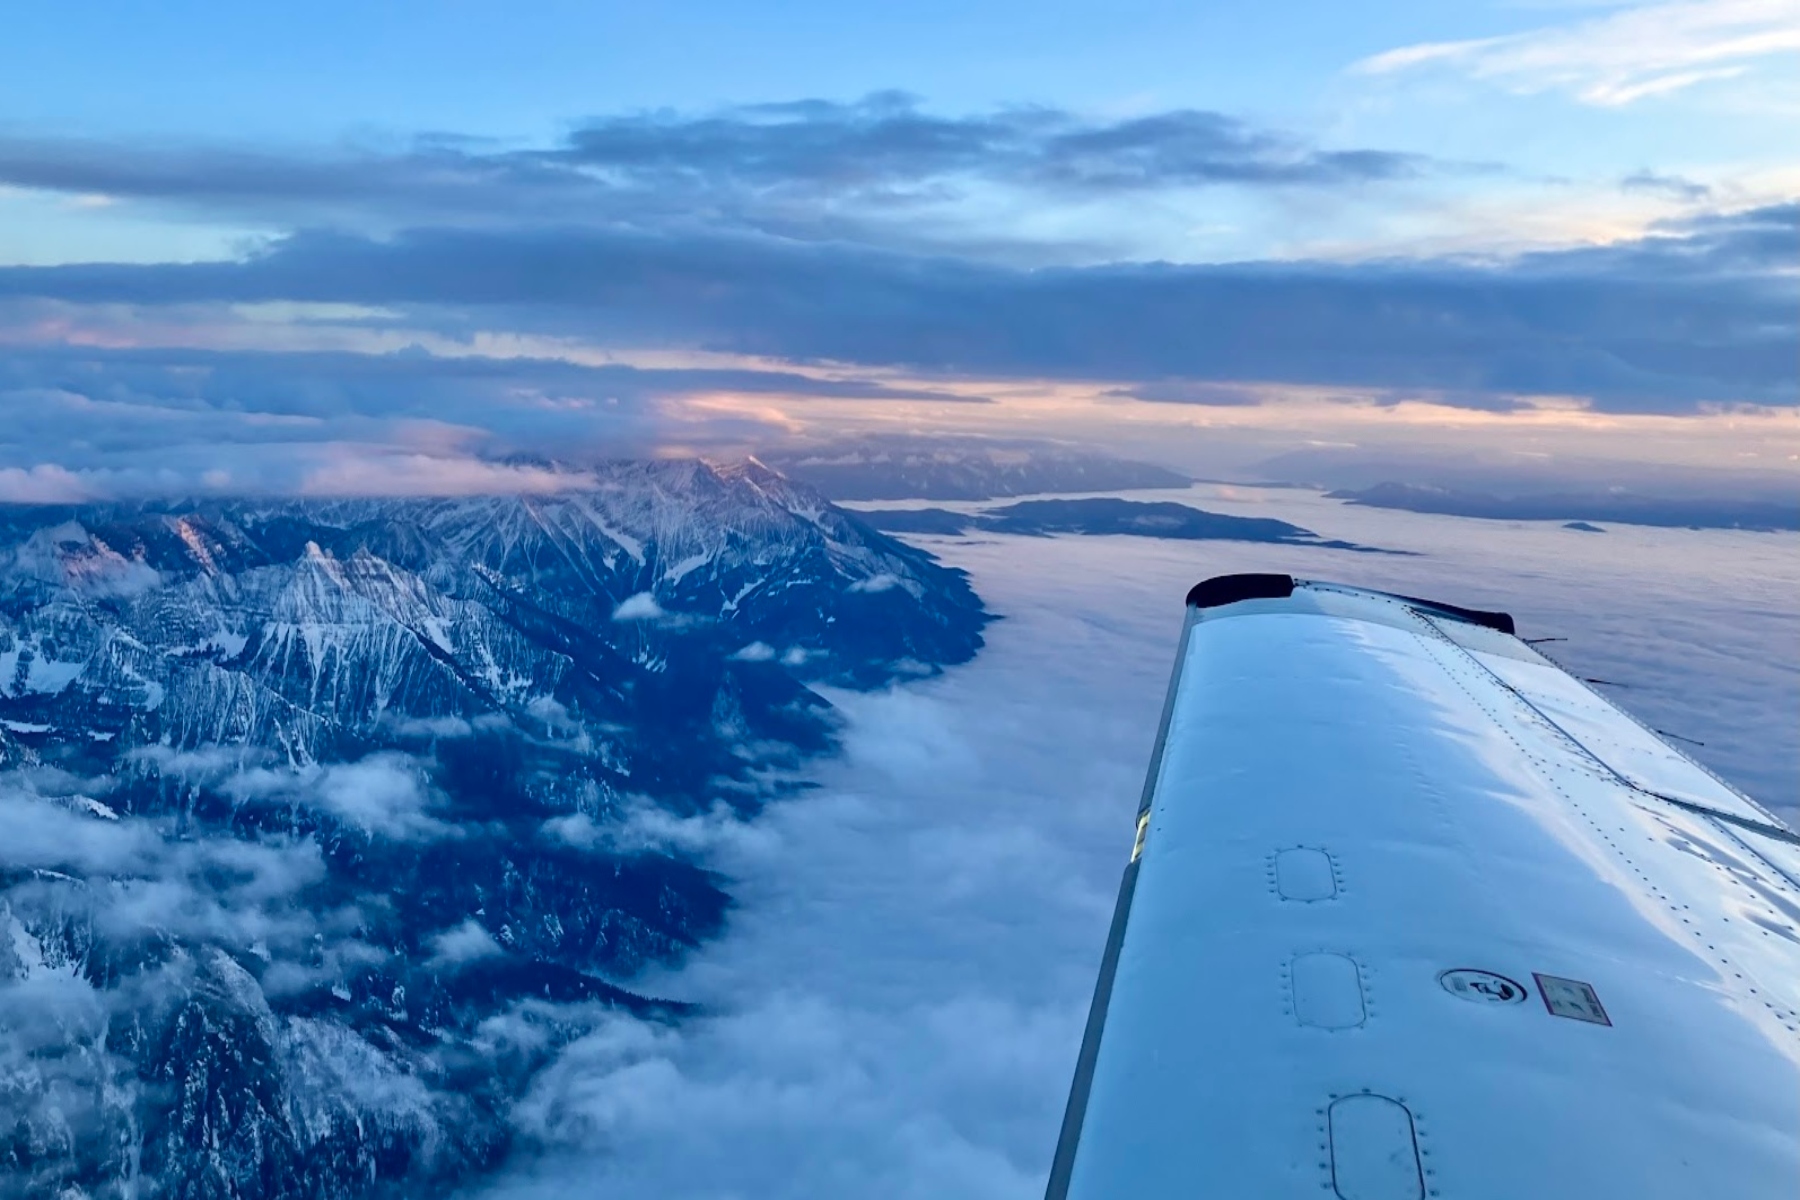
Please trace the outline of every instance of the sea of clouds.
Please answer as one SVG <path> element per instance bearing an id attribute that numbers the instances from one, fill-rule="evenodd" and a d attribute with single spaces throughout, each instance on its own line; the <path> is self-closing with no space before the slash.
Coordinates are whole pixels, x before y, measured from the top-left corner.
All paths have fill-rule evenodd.
<path id="1" fill-rule="evenodd" d="M 587 1194 L 682 1198 L 1009 1198 L 1041 1195 L 1182 617 L 1181 596 L 1199 578 L 1239 570 L 1279 570 L 1514 612 L 1526 636 L 1568 638 L 1546 647 L 1577 673 L 1616 681 L 1610 693 L 1650 724 L 1699 743 L 1688 751 L 1794 821 L 1800 788 L 1799 536 L 1615 526 L 1598 535 L 1544 523 L 1485 521 L 1350 507 L 1298 489 L 1204 487 L 1135 497 L 1184 500 L 1217 511 L 1290 520 L 1332 538 L 1413 552 L 1405 557 L 1283 546 L 1110 537 L 919 539 L 951 564 L 967 569 L 995 612 L 987 649 L 970 665 L 879 693 L 831 692 L 845 720 L 845 753 L 807 769 L 808 788 L 745 822 L 726 808 L 679 818 L 647 803 L 613 826 L 571 816 L 546 832 L 577 845 L 666 849 L 721 871 L 738 904 L 726 934 L 683 966 L 631 982 L 638 990 L 699 1003 L 702 1015 L 671 1026 L 592 1008 L 556 1013 L 528 1004 L 486 1023 L 464 1051 L 488 1056 L 496 1070 L 549 1060 L 509 1115 L 517 1137 L 511 1166 L 467 1191 L 484 1200 Z M 190 840 L 167 824 L 113 812 L 104 783 L 42 770 L 0 777 L 0 867 L 39 875 L 46 900 L 79 894 L 98 935 L 127 942 L 156 930 L 252 948 L 271 962 L 264 987 L 306 987 L 360 953 L 354 910 L 314 911 L 303 900 L 324 869 L 314 840 Z M 0 991 L 0 1062 L 12 1102 L 77 1144 L 124 1119 L 107 1087 L 127 1080 L 104 1046 L 108 1019 L 188 988 L 194 964 L 176 960 L 120 993 L 92 988 L 71 971 L 37 971 Z M 416 764 L 392 755 L 295 774 L 220 755 L 188 754 L 156 764 L 173 777 L 229 780 L 228 790 L 313 808 L 369 833 L 415 841 L 448 835 Z M 428 949 L 446 970 L 502 950 L 476 927 L 447 930 Z M 571 1021 L 588 1031 L 559 1050 L 545 1030 Z M 85 947 L 12 947 L 71 958 Z"/>
<path id="2" fill-rule="evenodd" d="M 1125 537 L 921 539 L 949 562 L 966 568 L 1002 619 L 974 664 L 881 694 L 832 696 L 848 718 L 846 755 L 812 772 L 816 789 L 774 806 L 749 826 L 717 821 L 678 833 L 732 879 L 740 905 L 726 937 L 684 968 L 651 981 L 652 990 L 701 1001 L 709 1014 L 674 1029 L 617 1017 L 563 1051 L 516 1111 L 523 1152 L 505 1175 L 477 1190 L 492 1200 L 587 1194 L 681 1198 L 1023 1198 L 1041 1195 L 1178 634 L 1185 588 L 1206 575 L 1276 569 L 1515 612 L 1525 635 L 1569 637 L 1551 646 L 1574 670 L 1627 684 L 1615 694 L 1648 722 L 1706 743 L 1690 751 L 1793 820 L 1800 783 L 1800 613 L 1800 559 L 1793 536 L 1618 528 L 1597 536 L 1555 526 L 1349 509 L 1304 491 L 1202 489 L 1181 496 L 1217 510 L 1290 519 L 1328 536 L 1420 552 L 1409 558 L 1226 543 L 1172 543 Z"/>

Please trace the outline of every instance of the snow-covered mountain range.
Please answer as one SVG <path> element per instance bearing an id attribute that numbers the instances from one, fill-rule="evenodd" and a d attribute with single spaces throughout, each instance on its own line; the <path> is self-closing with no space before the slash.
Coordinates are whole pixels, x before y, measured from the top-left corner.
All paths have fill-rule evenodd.
<path id="1" fill-rule="evenodd" d="M 1153 464 L 1122 459 L 1085 447 L 1031 439 L 905 434 L 861 436 L 776 452 L 767 460 L 791 477 L 814 486 L 834 500 L 855 501 L 895 499 L 978 500 L 1048 493 L 1081 493 L 1141 489 L 1186 488 L 1194 482 L 1188 476 Z"/>
<path id="2" fill-rule="evenodd" d="M 988 618 L 965 579 L 757 463 L 654 462 L 597 467 L 575 489 L 542 496 L 332 501 L 247 500 L 0 510 L 0 1196 L 330 1198 L 432 1194 L 502 1160 L 512 1144 L 506 1109 L 555 1050 L 622 1007 L 651 1020 L 679 1020 L 681 1004 L 636 993 L 631 980 L 720 931 L 730 887 L 683 851 L 683 823 L 747 818 L 800 760 L 833 745 L 833 713 L 809 684 L 872 687 L 971 658 Z"/>

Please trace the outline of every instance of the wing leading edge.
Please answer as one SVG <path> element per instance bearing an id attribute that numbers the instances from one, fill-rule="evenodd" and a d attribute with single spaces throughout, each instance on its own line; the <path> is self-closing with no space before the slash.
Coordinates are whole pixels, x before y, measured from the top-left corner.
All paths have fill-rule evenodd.
<path id="1" fill-rule="evenodd" d="M 1048 1198 L 1338 1195 L 1349 1200 L 1800 1196 L 1800 846 L 1782 824 L 1516 638 L 1507 615 L 1265 574 L 1214 579 L 1195 587 L 1049 1183 Z"/>

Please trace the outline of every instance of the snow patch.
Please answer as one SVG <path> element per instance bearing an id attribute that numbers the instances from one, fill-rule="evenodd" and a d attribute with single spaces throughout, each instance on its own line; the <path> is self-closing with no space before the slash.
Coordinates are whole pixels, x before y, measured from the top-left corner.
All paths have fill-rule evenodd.
<path id="1" fill-rule="evenodd" d="M 708 552 L 688 556 L 666 569 L 663 576 L 664 582 L 672 584 L 677 583 L 687 575 L 714 560 L 714 553 Z"/>
<path id="2" fill-rule="evenodd" d="M 74 805 L 83 810 L 103 819 L 114 821 L 120 820 L 120 816 L 113 808 L 93 798 L 82 795 L 71 798 Z"/>
<path id="3" fill-rule="evenodd" d="M 87 664 L 83 661 L 59 661 L 38 656 L 32 659 L 27 672 L 23 690 L 28 693 L 57 694 L 64 690 L 83 673 Z"/>

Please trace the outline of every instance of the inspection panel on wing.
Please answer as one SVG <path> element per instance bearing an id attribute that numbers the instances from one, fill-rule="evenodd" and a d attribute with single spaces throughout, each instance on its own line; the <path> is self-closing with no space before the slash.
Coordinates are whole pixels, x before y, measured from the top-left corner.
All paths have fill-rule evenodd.
<path id="1" fill-rule="evenodd" d="M 1049 1200 L 1324 1196 L 1356 1200 L 1573 1200 L 1800 1197 L 1800 838 L 1516 636 L 1510 616 L 1270 574 L 1212 579 L 1195 588 L 1050 1181 Z"/>

